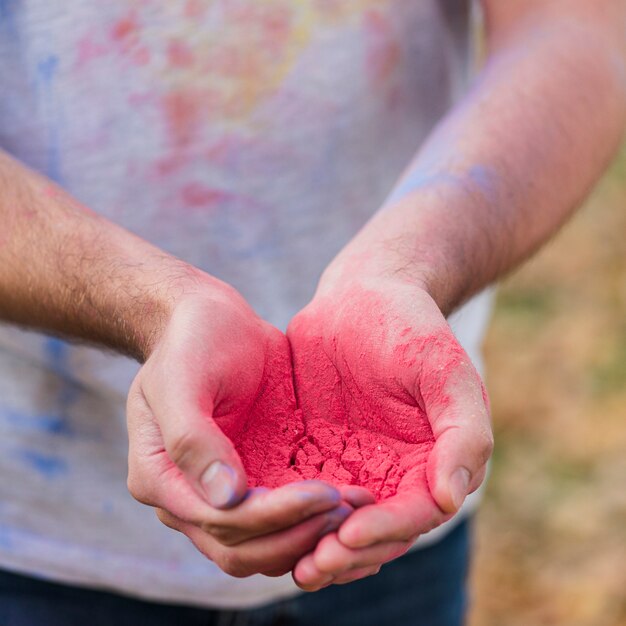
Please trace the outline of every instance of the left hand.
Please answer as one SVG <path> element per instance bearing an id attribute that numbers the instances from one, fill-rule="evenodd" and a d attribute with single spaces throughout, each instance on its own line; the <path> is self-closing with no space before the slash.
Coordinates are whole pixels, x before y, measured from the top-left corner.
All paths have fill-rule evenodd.
<path id="1" fill-rule="evenodd" d="M 370 489 L 378 501 L 356 510 L 340 528 L 322 539 L 313 552 L 300 559 L 293 571 L 294 581 L 304 590 L 313 591 L 328 585 L 345 583 L 376 573 L 384 563 L 405 553 L 419 536 L 452 517 L 468 495 L 482 484 L 493 444 L 487 398 L 481 379 L 434 301 L 425 290 L 392 277 L 358 280 L 356 270 L 351 277 L 321 286 L 312 302 L 293 319 L 287 332 L 292 347 L 297 397 L 304 414 L 309 443 L 300 451 L 308 465 L 318 455 L 320 472 L 316 477 L 338 483 L 360 484 Z"/>

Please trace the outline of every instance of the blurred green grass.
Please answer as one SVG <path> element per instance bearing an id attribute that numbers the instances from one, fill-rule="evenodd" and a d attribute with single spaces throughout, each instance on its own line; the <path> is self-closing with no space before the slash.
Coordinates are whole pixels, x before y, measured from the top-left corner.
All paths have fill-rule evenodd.
<path id="1" fill-rule="evenodd" d="M 588 202 L 553 241 L 513 276 L 504 281 L 499 291 L 493 323 L 486 342 L 487 381 L 492 401 L 496 444 L 490 481 L 477 525 L 478 549 L 474 566 L 471 626 L 626 626 L 626 145 Z"/>

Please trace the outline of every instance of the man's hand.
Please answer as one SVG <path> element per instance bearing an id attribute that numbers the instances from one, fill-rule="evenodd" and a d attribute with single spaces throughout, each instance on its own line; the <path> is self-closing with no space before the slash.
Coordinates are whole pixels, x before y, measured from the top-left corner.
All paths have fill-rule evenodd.
<path id="1" fill-rule="evenodd" d="M 237 577 L 258 573 L 278 576 L 290 570 L 302 555 L 313 549 L 322 535 L 338 527 L 352 510 L 337 490 L 318 481 L 307 481 L 274 489 L 247 489 L 246 471 L 231 439 L 254 442 L 257 425 L 269 420 L 275 425 L 276 446 L 268 450 L 268 455 L 277 453 L 282 431 L 289 431 L 295 408 L 289 346 L 285 335 L 258 318 L 238 293 L 224 285 L 181 297 L 163 333 L 133 383 L 128 400 L 129 454 L 129 488 L 135 499 L 155 507 L 161 522 L 187 535 L 199 550 L 226 572 Z"/>
<path id="2" fill-rule="evenodd" d="M 466 494 L 480 484 L 492 445 L 487 409 L 480 381 L 444 321 L 445 315 L 528 257 L 556 231 L 588 193 L 618 147 L 626 120 L 626 94 L 623 29 L 626 5 L 622 0 L 537 0 L 529 3 L 485 0 L 488 61 L 468 93 L 438 124 L 409 165 L 382 209 L 366 224 L 327 269 L 315 299 L 292 323 L 288 334 L 293 346 L 299 399 L 307 418 L 342 431 L 364 431 L 358 455 L 353 448 L 340 469 L 355 471 L 354 457 L 384 460 L 395 456 L 401 470 L 395 495 L 359 510 L 296 565 L 293 577 L 306 590 L 351 580 L 376 572 L 381 563 L 405 551 L 414 537 L 454 514 Z M 324 403 L 318 410 L 314 405 L 313 377 L 323 383 Z M 382 482 L 397 481 L 392 463 Z M 407 453 L 413 463 L 402 466 Z"/>
<path id="3" fill-rule="evenodd" d="M 361 283 L 344 277 L 357 274 L 356 267 L 331 286 L 323 286 L 310 305 L 294 318 L 287 333 L 293 349 L 297 396 L 310 434 L 318 441 L 322 432 L 338 432 L 341 472 L 350 473 L 356 482 L 371 489 L 380 500 L 355 512 L 337 532 L 326 536 L 312 553 L 301 559 L 294 570 L 294 579 L 301 588 L 311 591 L 332 583 L 344 583 L 375 573 L 384 563 L 404 553 L 419 535 L 446 521 L 458 510 L 466 496 L 481 484 L 493 445 L 486 397 L 482 383 L 467 355 L 457 342 L 438 307 L 423 289 L 388 277 Z"/>

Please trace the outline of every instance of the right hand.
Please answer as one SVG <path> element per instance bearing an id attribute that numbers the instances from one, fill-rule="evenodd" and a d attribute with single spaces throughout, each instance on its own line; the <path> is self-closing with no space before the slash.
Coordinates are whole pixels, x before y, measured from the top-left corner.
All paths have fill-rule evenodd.
<path id="1" fill-rule="evenodd" d="M 246 429 L 245 441 L 258 446 L 254 439 L 255 425 L 270 419 L 285 431 L 295 406 L 289 346 L 285 335 L 256 316 L 244 299 L 231 287 L 220 284 L 182 297 L 175 306 L 168 323 L 130 388 L 127 406 L 129 441 L 128 489 L 136 500 L 156 508 L 159 519 L 166 525 L 185 534 L 201 552 L 228 574 L 240 577 L 258 573 L 279 576 L 291 570 L 300 557 L 314 548 L 321 536 L 337 528 L 351 512 L 350 497 L 319 481 L 306 481 L 272 489 L 258 488 L 249 490 L 243 464 L 230 438 Z M 268 455 L 275 454 L 274 439 L 267 445 Z"/>

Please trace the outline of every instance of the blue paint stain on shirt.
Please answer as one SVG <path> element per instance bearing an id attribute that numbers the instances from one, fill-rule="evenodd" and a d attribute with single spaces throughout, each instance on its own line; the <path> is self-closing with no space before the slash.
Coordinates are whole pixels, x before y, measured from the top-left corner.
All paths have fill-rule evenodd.
<path id="1" fill-rule="evenodd" d="M 49 366 L 62 382 L 58 394 L 58 400 L 62 410 L 67 410 L 76 399 L 78 395 L 78 386 L 71 379 L 69 359 L 70 346 L 61 339 L 51 337 L 46 340 L 44 346 L 44 350 L 47 358 L 47 362 Z"/>
<path id="2" fill-rule="evenodd" d="M 47 109 L 49 132 L 46 155 L 46 175 L 57 183 L 62 183 L 61 166 L 60 134 L 58 108 L 58 104 L 55 97 L 54 86 L 54 80 L 57 74 L 60 63 L 60 59 L 57 55 L 51 54 L 38 61 L 37 66 L 37 77 L 40 89 L 42 92 L 42 98 Z"/>
<path id="3" fill-rule="evenodd" d="M 11 529 L 0 524 L 0 549 L 7 551 L 11 551 L 13 548 L 13 542 L 11 538 Z"/>
<path id="4" fill-rule="evenodd" d="M 12 428 L 33 430 L 48 434 L 70 437 L 75 435 L 75 432 L 66 416 L 56 413 L 47 414 L 43 413 L 36 414 L 26 413 L 5 408 L 1 408 L 0 413 L 6 422 L 10 424 Z"/>
<path id="5" fill-rule="evenodd" d="M 63 341 L 57 338 L 49 337 L 45 341 L 44 349 L 48 362 L 52 367 L 53 371 L 58 374 L 63 376 L 67 376 L 67 365 L 68 345 Z"/>
<path id="6" fill-rule="evenodd" d="M 49 56 L 39 61 L 37 67 L 40 78 L 45 82 L 49 84 L 52 80 L 57 69 L 59 64 L 59 60 L 58 56 L 54 55 L 49 55 Z"/>
<path id="7" fill-rule="evenodd" d="M 34 470 L 45 478 L 52 479 L 67 473 L 68 469 L 68 463 L 62 458 L 54 455 L 46 454 L 30 449 L 22 449 L 17 454 L 18 458 Z"/>
<path id="8" fill-rule="evenodd" d="M 19 0 L 0 0 L 0 21 L 10 20 L 13 16 Z"/>

